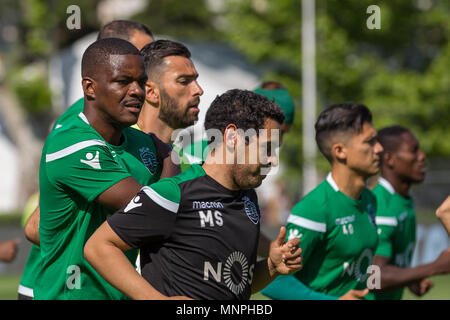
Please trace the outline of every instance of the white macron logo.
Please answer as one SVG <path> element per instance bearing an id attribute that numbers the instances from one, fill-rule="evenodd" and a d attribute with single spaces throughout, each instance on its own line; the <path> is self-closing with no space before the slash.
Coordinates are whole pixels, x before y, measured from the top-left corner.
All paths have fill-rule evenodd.
<path id="1" fill-rule="evenodd" d="M 86 159 L 88 160 L 80 159 L 80 162 L 84 163 L 90 166 L 95 169 L 101 169 L 100 163 L 99 160 L 99 151 L 97 151 L 95 157 L 94 157 L 92 153 L 86 153 Z"/>
<path id="2" fill-rule="evenodd" d="M 125 207 L 124 211 L 125 213 L 129 211 L 134 208 L 142 206 L 142 203 L 139 203 L 140 199 L 140 196 L 136 196 L 133 200 L 129 202 L 127 206 Z"/>

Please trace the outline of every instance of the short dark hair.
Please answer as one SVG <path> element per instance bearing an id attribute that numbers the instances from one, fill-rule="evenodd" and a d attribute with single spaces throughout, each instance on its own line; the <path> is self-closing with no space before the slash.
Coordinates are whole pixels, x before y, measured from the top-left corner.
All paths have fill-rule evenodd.
<path id="1" fill-rule="evenodd" d="M 95 74 L 100 73 L 99 66 L 104 65 L 109 61 L 109 55 L 140 55 L 139 50 L 135 47 L 128 41 L 117 38 L 105 38 L 97 41 L 91 44 L 85 51 L 82 58 L 82 77 L 88 76 L 95 78 Z"/>
<path id="2" fill-rule="evenodd" d="M 232 89 L 219 96 L 217 96 L 211 104 L 206 114 L 204 124 L 205 130 L 214 129 L 220 130 L 223 135 L 225 128 L 230 124 L 235 124 L 237 128 L 245 131 L 249 129 L 255 129 L 258 134 L 258 129 L 263 129 L 265 121 L 269 118 L 276 121 L 281 124 L 284 122 L 284 114 L 280 107 L 270 100 L 263 96 L 247 90 Z"/>
<path id="3" fill-rule="evenodd" d="M 331 162 L 332 159 L 330 150 L 331 146 L 330 142 L 333 135 L 339 132 L 358 134 L 362 131 L 363 124 L 367 122 L 372 123 L 372 115 L 369 109 L 364 104 L 350 103 L 343 103 L 341 104 L 333 104 L 323 111 L 320 114 L 315 124 L 316 136 L 315 136 L 318 147 L 322 154 Z"/>
<path id="4" fill-rule="evenodd" d="M 184 45 L 178 42 L 173 41 L 169 40 L 158 40 L 144 46 L 141 50 L 141 53 L 144 57 L 144 61 L 149 78 L 155 80 L 159 76 L 159 72 L 155 71 L 162 65 L 164 57 L 173 56 L 181 56 L 190 59 L 191 54 L 188 48 Z"/>
<path id="5" fill-rule="evenodd" d="M 412 132 L 408 129 L 399 125 L 394 125 L 392 126 L 386 127 L 382 129 L 377 132 L 377 138 L 380 144 L 383 146 L 384 152 L 395 152 L 398 148 L 402 141 L 401 136 L 406 133 L 410 133 Z"/>
<path id="6" fill-rule="evenodd" d="M 110 22 L 103 26 L 98 35 L 97 40 L 108 38 L 118 38 L 129 41 L 131 38 L 134 32 L 138 31 L 148 35 L 153 38 L 153 33 L 148 27 L 143 24 L 137 22 L 125 20 L 115 20 Z"/>

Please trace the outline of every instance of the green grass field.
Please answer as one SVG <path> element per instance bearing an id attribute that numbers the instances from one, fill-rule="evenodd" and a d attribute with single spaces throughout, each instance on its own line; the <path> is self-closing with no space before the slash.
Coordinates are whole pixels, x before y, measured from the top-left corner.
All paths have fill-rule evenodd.
<path id="1" fill-rule="evenodd" d="M 422 298 L 415 297 L 409 290 L 405 290 L 404 299 L 407 300 L 450 300 L 450 275 L 443 276 L 436 276 L 431 278 L 435 286 L 430 291 L 427 295 Z M 0 276 L 0 300 L 17 300 L 17 290 L 20 279 L 20 275 L 8 275 L 4 276 Z M 251 297 L 252 300 L 266 300 L 269 299 L 261 294 L 256 294 Z"/>

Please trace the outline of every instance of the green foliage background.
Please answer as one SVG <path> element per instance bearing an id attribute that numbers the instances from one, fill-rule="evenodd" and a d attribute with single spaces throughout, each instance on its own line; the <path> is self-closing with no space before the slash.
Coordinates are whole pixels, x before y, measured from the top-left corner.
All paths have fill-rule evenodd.
<path id="1" fill-rule="evenodd" d="M 316 0 L 317 65 L 318 113 L 331 103 L 349 101 L 362 102 L 372 110 L 376 128 L 399 123 L 410 128 L 416 134 L 429 157 L 450 157 L 450 129 L 448 125 L 450 118 L 450 2 L 445 0 L 391 0 L 387 1 L 361 0 Z M 295 98 L 297 110 L 293 131 L 286 137 L 282 152 L 282 161 L 287 164 L 286 177 L 293 181 L 300 177 L 302 165 L 301 141 L 301 0 L 226 0 L 211 8 L 207 0 L 167 0 L 148 2 L 148 6 L 132 19 L 148 24 L 155 33 L 193 41 L 207 40 L 226 41 L 264 71 L 264 80 L 276 80 L 285 84 Z M 23 106 L 31 113 L 51 110 L 47 74 L 43 71 L 26 85 L 19 76 L 22 68 L 28 65 L 47 61 L 50 56 L 82 36 L 100 28 L 95 11 L 100 1 L 79 0 L 75 2 L 81 9 L 82 30 L 68 30 L 65 25 L 68 15 L 65 10 L 74 1 L 26 0 L 4 0 L 1 4 L 0 16 L 3 21 L 17 24 L 19 28 L 19 40 L 8 49 L 7 79 L 19 96 Z M 370 15 L 365 11 L 373 3 L 381 8 L 381 30 L 369 30 L 365 24 Z M 321 155 L 317 165 L 324 171 L 328 166 Z"/>

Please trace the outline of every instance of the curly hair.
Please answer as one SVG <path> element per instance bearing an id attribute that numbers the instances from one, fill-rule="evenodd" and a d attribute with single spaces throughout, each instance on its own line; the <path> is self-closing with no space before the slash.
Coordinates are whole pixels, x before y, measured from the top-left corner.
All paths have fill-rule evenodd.
<path id="1" fill-rule="evenodd" d="M 206 131 L 210 129 L 218 129 L 223 135 L 226 127 L 230 124 L 234 124 L 239 129 L 246 131 L 250 129 L 258 130 L 263 129 L 266 119 L 272 119 L 281 124 L 284 122 L 284 114 L 280 107 L 270 100 L 263 96 L 247 90 L 232 89 L 219 96 L 217 96 L 211 104 L 206 114 L 204 126 Z"/>

